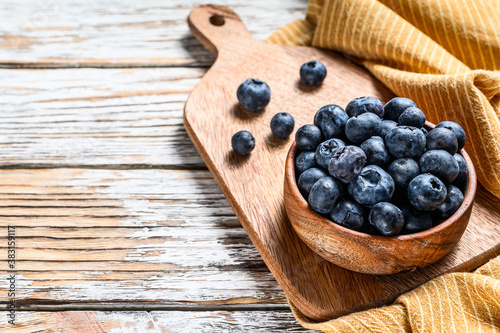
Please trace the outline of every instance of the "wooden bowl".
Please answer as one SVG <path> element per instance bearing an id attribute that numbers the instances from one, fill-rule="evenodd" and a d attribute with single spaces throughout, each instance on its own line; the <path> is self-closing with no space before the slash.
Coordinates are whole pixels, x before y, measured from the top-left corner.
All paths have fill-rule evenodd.
<path id="1" fill-rule="evenodd" d="M 432 264 L 448 254 L 459 240 L 464 232 L 469 221 L 476 190 L 477 183 L 475 171 L 471 160 L 466 152 L 462 148 L 461 153 L 467 164 L 469 171 L 469 178 L 462 205 L 450 218 L 430 229 L 417 233 L 390 237 L 384 236 L 372 235 L 348 229 L 333 222 L 311 209 L 299 190 L 296 181 L 294 163 L 297 147 L 294 141 L 289 151 L 286 161 L 284 187 L 284 200 L 287 213 L 293 227 L 299 236 L 312 250 L 325 259 L 339 266 L 357 272 L 371 274 L 391 274 L 407 270 L 412 270 Z M 431 124 L 427 123 L 428 127 L 435 127 Z"/>

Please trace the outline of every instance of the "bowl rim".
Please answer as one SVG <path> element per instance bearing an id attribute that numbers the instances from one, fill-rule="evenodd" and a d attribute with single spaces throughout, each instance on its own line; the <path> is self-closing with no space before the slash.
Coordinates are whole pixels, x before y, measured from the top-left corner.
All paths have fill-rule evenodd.
<path id="1" fill-rule="evenodd" d="M 469 171 L 468 183 L 464 195 L 464 199 L 461 205 L 455 213 L 447 219 L 435 226 L 423 231 L 411 234 L 400 235 L 392 236 L 374 235 L 346 228 L 328 219 L 311 208 L 306 200 L 301 193 L 298 187 L 295 175 L 295 167 L 294 158 L 298 148 L 295 140 L 291 146 L 286 157 L 285 168 L 285 179 L 291 191 L 298 200 L 298 204 L 304 209 L 314 216 L 316 220 L 326 223 L 333 229 L 341 233 L 349 234 L 355 237 L 367 240 L 377 240 L 387 242 L 416 241 L 421 241 L 445 229 L 459 220 L 459 217 L 462 216 L 473 203 L 477 187 L 477 179 L 475 170 L 471 159 L 463 148 L 459 152 L 465 160 Z M 426 121 L 425 126 L 431 130 L 436 126 L 432 123 Z"/>

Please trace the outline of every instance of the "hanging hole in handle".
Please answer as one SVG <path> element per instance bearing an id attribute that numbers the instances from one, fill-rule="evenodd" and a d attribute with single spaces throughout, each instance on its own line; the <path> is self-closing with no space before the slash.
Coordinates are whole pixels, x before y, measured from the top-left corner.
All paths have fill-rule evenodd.
<path id="1" fill-rule="evenodd" d="M 223 16 L 217 14 L 213 14 L 209 19 L 210 23 L 213 25 L 217 26 L 221 26 L 225 24 L 225 20 Z"/>

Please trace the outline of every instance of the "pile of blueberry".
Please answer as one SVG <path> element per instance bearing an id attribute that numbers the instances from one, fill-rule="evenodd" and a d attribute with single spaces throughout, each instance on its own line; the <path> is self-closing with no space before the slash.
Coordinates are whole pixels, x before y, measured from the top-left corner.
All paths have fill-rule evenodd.
<path id="1" fill-rule="evenodd" d="M 465 160 L 459 152 L 465 145 L 465 132 L 459 124 L 449 121 L 442 122 L 429 132 L 425 127 L 426 116 L 411 99 L 396 97 L 384 105 L 375 97 L 361 97 L 350 101 L 345 110 L 337 105 L 327 105 L 318 110 L 314 118 L 314 125 L 305 125 L 297 130 L 295 140 L 299 150 L 295 160 L 295 171 L 299 189 L 311 208 L 336 223 L 350 229 L 389 236 L 419 232 L 431 228 L 455 213 L 463 202 L 468 178 L 468 170 Z M 263 110 L 270 103 L 271 93 L 269 86 L 261 80 L 253 78 L 244 81 L 237 89 L 237 97 L 241 106 L 252 112 Z M 319 86 L 327 75 L 326 66 L 315 60 L 303 64 L 299 72 L 301 82 L 306 85 Z M 291 135 L 295 126 L 294 118 L 286 112 L 275 114 L 271 121 L 271 130 L 276 138 L 283 139 Z M 249 131 L 241 131 L 233 135 L 231 143 L 235 153 L 242 155 L 248 155 L 255 147 L 255 139 Z"/>
<path id="2" fill-rule="evenodd" d="M 314 118 L 314 125 L 304 125 L 297 130 L 295 138 L 299 150 L 296 155 L 295 170 L 299 189 L 311 208 L 334 222 L 347 228 L 373 234 L 390 236 L 419 232 L 430 228 L 453 215 L 459 208 L 464 198 L 463 192 L 467 184 L 468 172 L 466 163 L 460 152 L 465 143 L 465 131 L 456 122 L 444 121 L 428 132 L 424 127 L 426 116 L 411 99 L 396 97 L 384 105 L 375 97 L 361 97 L 350 101 L 345 110 L 337 105 L 327 105 L 319 109 Z"/>

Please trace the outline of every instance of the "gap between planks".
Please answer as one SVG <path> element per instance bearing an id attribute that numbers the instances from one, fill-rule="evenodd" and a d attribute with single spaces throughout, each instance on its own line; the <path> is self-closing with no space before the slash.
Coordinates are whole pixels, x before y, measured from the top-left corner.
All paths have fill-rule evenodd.
<path id="1" fill-rule="evenodd" d="M 59 64 L 57 63 L 49 65 L 41 63 L 40 64 L 36 63 L 27 64 L 15 63 L 8 63 L 4 62 L 0 64 L 0 69 L 20 70 L 27 69 L 38 69 L 42 70 L 51 69 L 82 69 L 86 68 L 107 69 L 126 69 L 139 68 L 149 69 L 162 68 L 190 68 L 209 69 L 212 65 L 190 64 L 167 64 L 167 65 L 159 63 L 147 64 L 142 65 L 138 64 L 97 64 L 93 65 L 71 64 Z"/>
<path id="2" fill-rule="evenodd" d="M 86 303 L 64 304 L 44 304 L 39 302 L 38 304 L 27 304 L 19 303 L 16 309 L 18 311 L 28 311 L 32 312 L 45 311 L 49 312 L 70 311 L 162 311 L 166 312 L 177 311 L 194 311 L 198 312 L 203 311 L 276 311 L 285 310 L 290 311 L 289 303 L 275 304 L 208 304 L 204 305 L 196 304 L 181 304 L 177 305 L 173 304 L 161 304 L 136 303 L 132 304 L 124 302 L 104 303 Z M 0 313 L 8 310 L 1 308 Z M 6 303 L 0 302 L 1 305 Z"/>
<path id="3" fill-rule="evenodd" d="M 174 165 L 164 164 L 166 165 L 158 164 L 122 164 L 100 165 L 84 165 L 74 164 L 70 165 L 62 164 L 62 165 L 43 163 L 37 164 L 22 164 L 0 165 L 0 170 L 19 170 L 56 169 L 67 169 L 112 170 L 179 170 L 202 171 L 208 171 L 207 166 L 193 165 Z"/>

